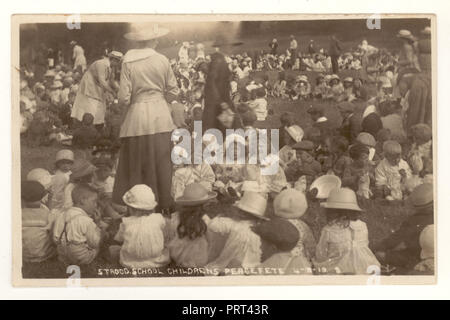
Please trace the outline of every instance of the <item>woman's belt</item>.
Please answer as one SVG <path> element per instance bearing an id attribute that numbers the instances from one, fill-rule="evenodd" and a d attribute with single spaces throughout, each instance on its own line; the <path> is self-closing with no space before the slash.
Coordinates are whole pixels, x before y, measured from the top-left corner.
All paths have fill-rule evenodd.
<path id="1" fill-rule="evenodd" d="M 162 92 L 156 91 L 145 91 L 147 92 L 143 92 L 131 97 L 131 103 L 137 103 L 155 100 L 165 100 L 164 94 Z"/>

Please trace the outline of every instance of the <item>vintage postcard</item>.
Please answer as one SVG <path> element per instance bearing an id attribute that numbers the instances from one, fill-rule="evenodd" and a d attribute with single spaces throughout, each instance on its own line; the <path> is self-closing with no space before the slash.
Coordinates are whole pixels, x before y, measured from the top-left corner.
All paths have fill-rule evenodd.
<path id="1" fill-rule="evenodd" d="M 436 190 L 436 19 L 434 15 L 353 15 L 12 15 L 12 65 L 13 226 L 13 286 L 63 286 L 240 285 L 343 285 L 436 284 Z"/>

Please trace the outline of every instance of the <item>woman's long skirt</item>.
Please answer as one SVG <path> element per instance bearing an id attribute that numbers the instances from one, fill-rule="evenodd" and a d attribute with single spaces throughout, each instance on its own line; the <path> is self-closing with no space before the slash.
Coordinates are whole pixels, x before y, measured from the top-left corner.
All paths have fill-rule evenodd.
<path id="1" fill-rule="evenodd" d="M 141 136 L 121 138 L 121 144 L 120 155 L 113 192 L 113 202 L 119 204 L 124 204 L 122 198 L 124 194 L 135 185 L 140 184 L 146 184 L 153 190 L 160 209 L 171 207 L 173 201 L 171 195 L 172 170 L 171 151 L 172 146 L 171 137 L 171 132 L 166 132 Z"/>

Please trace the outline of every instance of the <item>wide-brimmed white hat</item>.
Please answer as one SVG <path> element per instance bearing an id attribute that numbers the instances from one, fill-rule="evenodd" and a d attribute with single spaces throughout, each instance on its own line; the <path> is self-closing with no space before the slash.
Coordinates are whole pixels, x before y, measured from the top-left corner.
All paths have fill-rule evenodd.
<path id="1" fill-rule="evenodd" d="M 113 58 L 119 60 L 121 60 L 123 58 L 123 54 L 121 52 L 117 51 L 111 51 L 108 55 L 108 57 Z"/>
<path id="2" fill-rule="evenodd" d="M 246 191 L 241 199 L 237 202 L 235 204 L 236 207 L 258 218 L 265 220 L 269 220 L 265 215 L 267 204 L 267 199 L 260 194 L 256 192 Z"/>
<path id="3" fill-rule="evenodd" d="M 199 205 L 205 203 L 210 200 L 214 199 L 217 195 L 217 192 L 209 191 L 203 186 L 199 183 L 193 183 L 186 186 L 182 196 L 178 197 L 174 202 L 183 206 L 194 206 Z"/>
<path id="4" fill-rule="evenodd" d="M 157 204 L 156 199 L 155 201 L 155 196 L 152 190 L 148 185 L 140 184 L 133 187 L 123 195 L 122 199 L 127 206 L 137 209 L 144 210 L 151 210 L 155 208 Z"/>
<path id="5" fill-rule="evenodd" d="M 308 204 L 304 193 L 295 189 L 286 189 L 279 193 L 275 198 L 273 203 L 274 207 L 274 212 L 276 216 L 288 219 L 295 219 L 299 218 L 304 215 L 308 207 Z"/>
<path id="6" fill-rule="evenodd" d="M 134 30 L 130 32 L 125 34 L 124 36 L 127 40 L 134 41 L 146 41 L 162 37 L 168 34 L 170 31 L 169 29 L 160 27 L 156 24 L 152 26 L 154 27 L 148 27 L 150 26 L 138 28 L 138 27 L 133 28 Z"/>
<path id="7" fill-rule="evenodd" d="M 317 188 L 318 192 L 316 196 L 316 198 L 321 199 L 326 199 L 328 198 L 331 191 L 331 190 L 342 187 L 341 186 L 341 182 L 340 178 L 334 175 L 323 175 L 318 178 L 311 184 L 310 189 L 311 190 L 315 188 Z"/>
<path id="8" fill-rule="evenodd" d="M 415 40 L 415 38 L 412 33 L 408 30 L 403 29 L 399 31 L 397 35 L 398 38 L 402 38 L 411 40 Z"/>
<path id="9" fill-rule="evenodd" d="M 293 125 L 289 127 L 284 128 L 289 135 L 296 143 L 301 141 L 303 139 L 304 133 L 303 129 L 299 126 L 297 125 Z"/>
<path id="10" fill-rule="evenodd" d="M 331 190 L 328 197 L 326 202 L 322 203 L 321 202 L 321 206 L 328 209 L 339 209 L 357 211 L 362 211 L 357 202 L 356 195 L 354 191 L 348 188 L 336 188 Z"/>
<path id="11" fill-rule="evenodd" d="M 26 180 L 31 181 L 36 181 L 42 184 L 46 190 L 48 190 L 52 184 L 52 178 L 53 176 L 47 170 L 40 168 L 35 168 L 30 171 L 27 175 Z"/>

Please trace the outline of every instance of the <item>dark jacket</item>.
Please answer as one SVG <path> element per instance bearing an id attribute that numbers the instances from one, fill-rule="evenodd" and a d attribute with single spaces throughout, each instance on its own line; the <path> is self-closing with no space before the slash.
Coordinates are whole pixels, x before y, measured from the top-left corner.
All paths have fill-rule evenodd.
<path id="1" fill-rule="evenodd" d="M 402 268 L 406 268 L 408 269 L 414 267 L 420 260 L 421 246 L 420 248 L 419 240 L 420 234 L 424 228 L 428 225 L 434 224 L 434 218 L 432 213 L 423 212 L 419 212 L 406 219 L 397 231 L 394 232 L 391 236 L 380 243 L 380 245 L 376 247 L 376 251 L 382 251 L 386 252 L 386 256 L 385 263 L 391 265 Z M 403 242 L 406 248 L 401 250 L 392 250 L 396 247 Z"/>
<path id="2" fill-rule="evenodd" d="M 230 85 L 231 73 L 223 55 L 217 52 L 211 55 L 211 59 L 205 85 L 205 105 L 202 118 L 203 124 L 203 132 L 211 128 L 216 128 L 224 131 L 225 129 L 221 123 L 217 120 L 217 116 L 221 114 L 221 109 L 220 104 L 224 102 L 228 103 L 233 108 L 230 95 Z"/>

